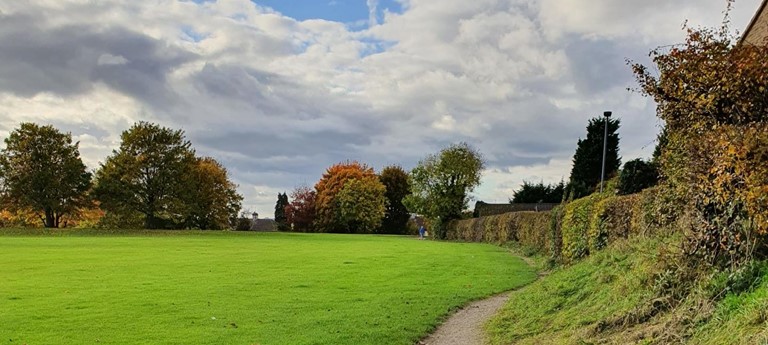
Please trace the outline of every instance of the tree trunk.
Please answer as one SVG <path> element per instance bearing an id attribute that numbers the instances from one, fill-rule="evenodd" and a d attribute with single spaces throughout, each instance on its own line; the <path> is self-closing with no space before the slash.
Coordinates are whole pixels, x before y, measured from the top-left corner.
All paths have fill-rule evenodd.
<path id="1" fill-rule="evenodd" d="M 157 227 L 157 220 L 153 213 L 149 213 L 151 214 L 146 214 L 144 228 L 147 229 L 156 229 Z"/>
<path id="2" fill-rule="evenodd" d="M 56 223 L 56 219 L 54 213 L 50 208 L 46 208 L 45 211 L 45 219 L 44 226 L 47 228 L 57 228 L 58 226 Z"/>

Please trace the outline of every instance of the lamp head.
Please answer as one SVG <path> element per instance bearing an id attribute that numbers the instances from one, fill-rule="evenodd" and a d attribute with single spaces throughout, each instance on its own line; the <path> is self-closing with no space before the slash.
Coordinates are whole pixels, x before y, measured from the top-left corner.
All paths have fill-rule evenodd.
<path id="1" fill-rule="evenodd" d="M 612 113 L 611 111 L 605 111 L 604 114 L 605 117 L 607 118 L 611 117 Z"/>

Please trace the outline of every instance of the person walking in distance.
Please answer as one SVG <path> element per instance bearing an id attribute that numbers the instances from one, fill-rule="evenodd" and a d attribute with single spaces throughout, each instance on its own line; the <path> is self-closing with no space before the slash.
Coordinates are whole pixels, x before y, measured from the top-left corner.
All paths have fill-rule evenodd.
<path id="1" fill-rule="evenodd" d="M 419 228 L 419 239 L 423 241 L 426 231 L 425 227 L 422 224 Z"/>

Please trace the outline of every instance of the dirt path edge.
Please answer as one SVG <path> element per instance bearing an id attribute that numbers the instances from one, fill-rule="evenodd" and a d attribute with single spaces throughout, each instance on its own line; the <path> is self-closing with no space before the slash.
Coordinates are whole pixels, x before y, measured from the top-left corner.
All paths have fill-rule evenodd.
<path id="1" fill-rule="evenodd" d="M 485 299 L 476 301 L 471 303 L 454 314 L 445 322 L 438 327 L 435 332 L 418 342 L 419 345 L 482 345 L 484 340 L 483 324 L 496 314 L 506 303 L 512 291 L 508 291 Z"/>

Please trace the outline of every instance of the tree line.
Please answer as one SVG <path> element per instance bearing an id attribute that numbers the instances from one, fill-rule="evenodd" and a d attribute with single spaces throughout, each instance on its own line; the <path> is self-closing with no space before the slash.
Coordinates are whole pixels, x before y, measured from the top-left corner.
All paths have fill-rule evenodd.
<path id="1" fill-rule="evenodd" d="M 468 144 L 458 143 L 442 149 L 439 153 L 429 155 L 420 161 L 416 167 L 409 172 L 396 165 L 386 167 L 378 174 L 368 165 L 355 161 L 338 163 L 328 168 L 314 187 L 298 186 L 290 194 L 292 201 L 288 201 L 286 194 L 279 194 L 275 209 L 275 217 L 281 229 L 309 232 L 378 233 L 407 234 L 411 213 L 425 217 L 437 238 L 442 238 L 444 226 L 448 221 L 460 218 L 470 199 L 470 194 L 479 184 L 484 162 L 480 153 Z"/>
<path id="2" fill-rule="evenodd" d="M 211 157 L 198 157 L 183 132 L 146 122 L 138 122 L 121 134 L 121 143 L 94 173 L 88 172 L 80 157 L 78 145 L 69 133 L 62 133 L 53 127 L 24 122 L 5 139 L 6 146 L 0 153 L 0 200 L 5 211 L 34 213 L 45 227 L 56 227 L 86 214 L 98 218 L 96 225 L 107 227 L 161 229 L 218 229 L 239 228 L 238 223 L 251 224 L 238 217 L 242 201 L 224 166 Z M 424 158 L 410 172 L 397 165 L 385 167 L 379 174 L 367 165 L 356 161 L 343 162 L 330 166 L 313 187 L 299 186 L 289 194 L 280 192 L 275 207 L 275 220 L 280 231 L 405 234 L 409 232 L 411 214 L 423 215 L 437 237 L 441 238 L 445 223 L 465 216 L 470 194 L 479 184 L 484 162 L 481 154 L 468 144 L 459 142 Z M 581 197 L 592 193 L 599 183 L 602 154 L 602 137 L 606 122 L 596 117 L 588 122 L 586 139 L 578 141 L 569 182 L 552 185 L 525 182 L 510 201 L 516 203 L 557 202 Z M 626 163 L 619 184 L 623 194 L 633 193 L 655 183 L 657 179 L 655 163 L 636 160 Z M 618 154 L 619 120 L 607 120 L 609 133 L 606 164 L 608 177 L 616 175 L 621 162 Z"/>
<path id="3" fill-rule="evenodd" d="M 121 143 L 93 174 L 88 171 L 80 156 L 78 142 L 73 142 L 71 134 L 62 132 L 50 125 L 43 126 L 33 123 L 23 123 L 5 139 L 6 146 L 0 153 L 0 201 L 3 209 L 10 212 L 35 214 L 45 227 L 55 228 L 94 209 L 100 210 L 98 224 L 107 227 L 162 229 L 229 229 L 240 210 L 242 199 L 224 166 L 212 157 L 198 157 L 182 130 L 175 130 L 147 122 L 138 122 L 121 134 Z"/>

